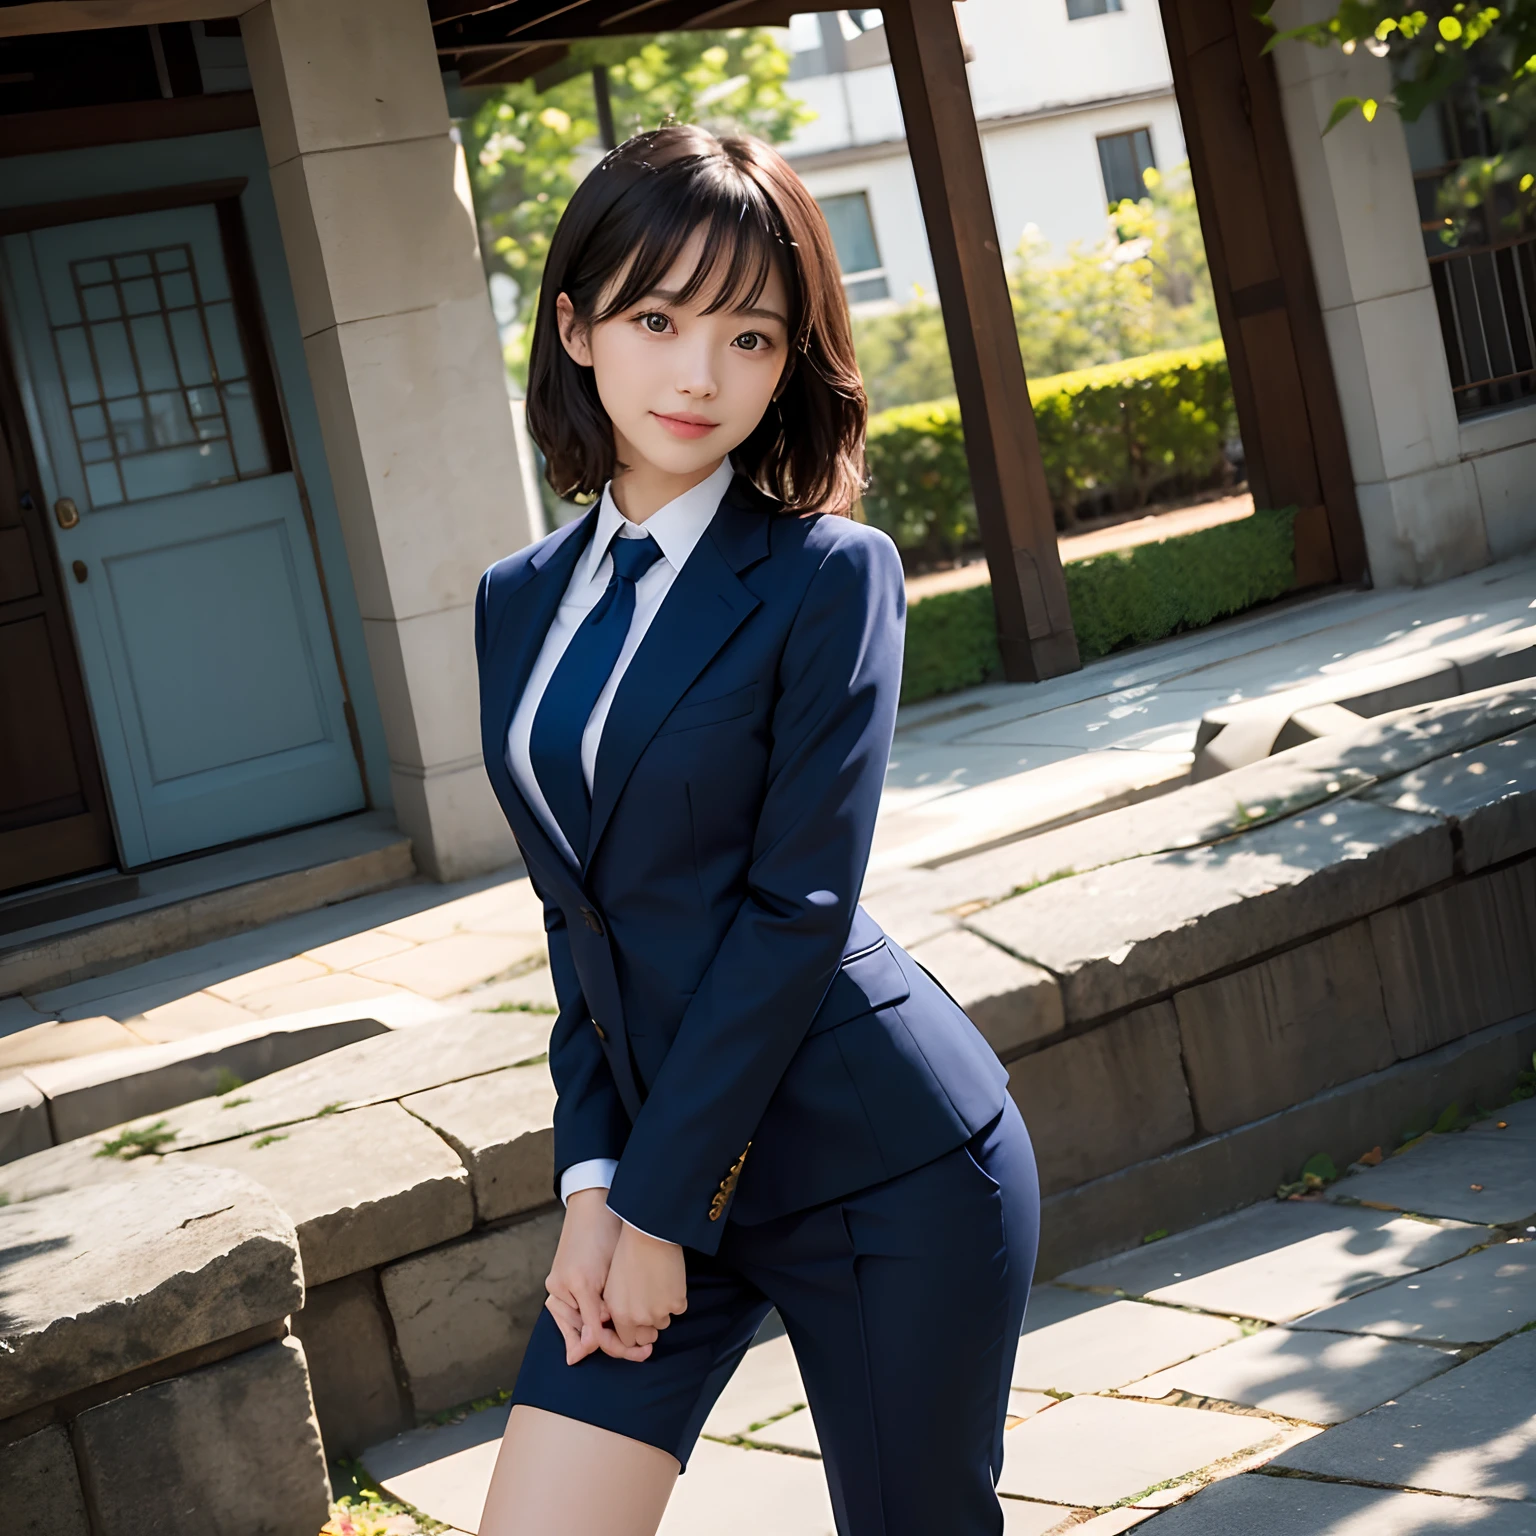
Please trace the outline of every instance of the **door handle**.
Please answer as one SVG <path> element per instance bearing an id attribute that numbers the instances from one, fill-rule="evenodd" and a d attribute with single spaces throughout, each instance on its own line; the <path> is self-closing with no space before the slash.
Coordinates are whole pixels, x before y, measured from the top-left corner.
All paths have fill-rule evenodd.
<path id="1" fill-rule="evenodd" d="M 59 527 L 66 530 L 71 529 L 78 525 L 80 518 L 78 508 L 74 500 L 68 497 L 60 497 L 54 504 L 54 513 Z"/>
<path id="2" fill-rule="evenodd" d="M 86 563 L 80 560 L 75 560 L 72 564 L 72 571 L 77 583 L 84 584 L 88 578 L 88 569 Z"/>

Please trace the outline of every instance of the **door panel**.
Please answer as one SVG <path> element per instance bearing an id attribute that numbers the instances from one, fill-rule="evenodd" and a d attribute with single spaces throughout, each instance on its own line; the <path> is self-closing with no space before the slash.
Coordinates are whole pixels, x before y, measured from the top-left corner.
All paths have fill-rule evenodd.
<path id="1" fill-rule="evenodd" d="M 272 384 L 246 340 L 261 333 L 253 317 L 236 313 L 216 207 L 204 204 L 66 225 L 6 237 L 4 254 L 33 431 L 67 590 L 124 855 L 129 866 L 361 808 L 363 790 L 346 723 L 343 693 L 303 505 L 283 440 L 257 406 Z"/>

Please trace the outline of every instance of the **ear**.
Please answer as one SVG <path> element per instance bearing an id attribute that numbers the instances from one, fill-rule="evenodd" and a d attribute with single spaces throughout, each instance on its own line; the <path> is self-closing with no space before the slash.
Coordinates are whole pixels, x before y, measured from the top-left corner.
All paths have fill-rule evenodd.
<path id="1" fill-rule="evenodd" d="M 568 354 L 579 366 L 593 367 L 588 329 L 578 319 L 567 293 L 561 292 L 556 299 L 556 318 L 562 344 Z"/>

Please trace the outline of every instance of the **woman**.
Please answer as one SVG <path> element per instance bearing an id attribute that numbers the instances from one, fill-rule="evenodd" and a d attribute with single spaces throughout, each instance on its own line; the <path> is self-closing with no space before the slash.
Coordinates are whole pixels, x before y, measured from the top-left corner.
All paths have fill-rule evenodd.
<path id="1" fill-rule="evenodd" d="M 890 540 L 849 517 L 860 487 L 865 411 L 835 254 L 819 208 L 780 156 L 760 143 L 671 126 L 621 145 L 579 187 L 551 243 L 530 359 L 528 419 L 561 495 L 602 494 L 585 516 L 486 572 L 477 602 L 484 758 L 542 901 L 560 1010 L 551 1036 L 557 1187 L 567 1213 L 482 1521 L 481 1536 L 652 1536 L 702 1423 L 770 1308 L 777 1308 L 801 1365 L 842 1536 L 980 1536 L 1004 1529 L 995 1490 L 1009 1377 L 1034 1259 L 1038 1209 L 1033 1155 L 998 1062 L 955 1003 L 857 907 L 893 731 L 905 619 L 902 569 Z"/>

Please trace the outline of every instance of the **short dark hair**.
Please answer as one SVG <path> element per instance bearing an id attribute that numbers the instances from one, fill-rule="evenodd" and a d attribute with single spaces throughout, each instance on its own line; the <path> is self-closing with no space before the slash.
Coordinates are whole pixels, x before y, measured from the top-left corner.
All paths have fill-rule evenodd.
<path id="1" fill-rule="evenodd" d="M 568 295 L 579 324 L 592 325 L 635 305 L 661 281 L 696 230 L 705 229 L 704 256 L 680 295 L 685 303 L 713 283 L 709 311 L 752 305 L 777 266 L 789 295 L 789 358 L 776 402 L 731 457 L 738 470 L 790 512 L 850 513 L 863 485 L 867 402 L 854 357 L 850 324 L 834 246 L 822 211 L 786 161 L 771 147 L 748 136 L 718 137 L 697 126 L 677 125 L 634 137 L 608 154 L 577 188 L 553 236 L 542 282 L 530 355 L 527 416 L 530 432 L 546 456 L 548 481 L 561 496 L 598 493 L 617 468 L 612 421 L 599 399 L 592 370 L 571 360 L 560 339 L 555 303 L 562 292 Z M 623 278 L 599 309 L 606 288 Z"/>

